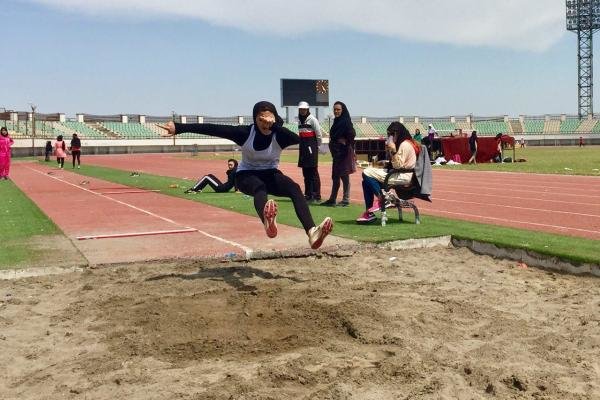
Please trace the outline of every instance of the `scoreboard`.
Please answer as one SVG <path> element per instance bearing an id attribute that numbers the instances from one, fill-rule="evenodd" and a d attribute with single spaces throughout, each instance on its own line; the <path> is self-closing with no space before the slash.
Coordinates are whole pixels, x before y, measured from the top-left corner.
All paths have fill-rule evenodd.
<path id="1" fill-rule="evenodd" d="M 297 106 L 300 101 L 305 101 L 309 103 L 311 107 L 318 106 L 325 107 L 329 107 L 329 81 L 324 79 L 317 80 L 303 79 L 281 79 L 281 107 Z"/>

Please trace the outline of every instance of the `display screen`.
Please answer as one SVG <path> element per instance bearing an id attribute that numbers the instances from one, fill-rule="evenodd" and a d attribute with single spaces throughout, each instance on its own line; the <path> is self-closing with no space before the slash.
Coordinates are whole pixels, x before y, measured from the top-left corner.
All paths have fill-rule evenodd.
<path id="1" fill-rule="evenodd" d="M 282 107 L 291 106 L 297 106 L 300 101 L 304 101 L 308 102 L 310 106 L 316 106 L 329 107 L 329 80 L 291 79 L 281 79 L 281 103 Z"/>

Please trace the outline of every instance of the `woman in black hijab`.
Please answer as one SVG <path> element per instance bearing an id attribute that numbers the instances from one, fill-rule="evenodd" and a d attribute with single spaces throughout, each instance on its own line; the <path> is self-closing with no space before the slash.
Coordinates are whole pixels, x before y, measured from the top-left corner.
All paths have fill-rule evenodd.
<path id="1" fill-rule="evenodd" d="M 334 103 L 333 111 L 335 118 L 330 130 L 329 146 L 332 156 L 333 161 L 332 168 L 332 178 L 333 184 L 330 199 L 320 204 L 326 206 L 336 206 L 336 201 L 341 181 L 343 186 L 343 192 L 342 201 L 337 205 L 344 206 L 349 206 L 350 184 L 349 174 L 356 172 L 356 165 L 354 149 L 354 140 L 356 135 L 348 109 L 344 103 L 338 101 Z"/>
<path id="2" fill-rule="evenodd" d="M 292 145 L 299 145 L 300 137 L 283 126 L 283 121 L 279 116 L 274 105 L 266 100 L 255 104 L 253 111 L 253 124 L 249 125 L 186 124 L 170 122 L 161 127 L 167 131 L 162 136 L 170 136 L 186 132 L 202 134 L 228 139 L 241 147 L 242 158 L 235 174 L 235 185 L 242 193 L 253 197 L 255 209 L 264 226 L 268 238 L 275 238 L 278 232 L 276 221 L 278 210 L 276 202 L 272 199 L 268 199 L 268 195 L 290 198 L 298 218 L 306 232 L 311 248 L 316 249 L 320 247 L 323 241 L 333 228 L 333 220 L 327 216 L 320 225 L 315 225 L 306 200 L 300 186 L 278 169 L 282 149 Z"/>

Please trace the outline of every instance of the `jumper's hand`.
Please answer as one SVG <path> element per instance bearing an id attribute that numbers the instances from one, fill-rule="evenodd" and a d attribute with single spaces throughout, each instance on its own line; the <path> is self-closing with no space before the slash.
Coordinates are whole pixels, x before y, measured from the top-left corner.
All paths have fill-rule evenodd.
<path id="1" fill-rule="evenodd" d="M 157 126 L 163 130 L 160 134 L 161 137 L 170 137 L 175 135 L 176 133 L 175 125 L 173 121 L 169 121 L 164 125 L 157 124 Z"/>
<path id="2" fill-rule="evenodd" d="M 272 126 L 275 122 L 275 118 L 273 117 L 265 117 L 261 115 L 259 115 L 258 118 L 259 122 L 261 122 L 267 129 L 271 129 Z"/>

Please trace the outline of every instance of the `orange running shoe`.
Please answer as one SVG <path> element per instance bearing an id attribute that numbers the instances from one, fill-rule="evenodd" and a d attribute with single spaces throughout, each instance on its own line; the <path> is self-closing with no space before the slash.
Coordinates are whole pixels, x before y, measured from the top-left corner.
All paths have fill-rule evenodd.
<path id="1" fill-rule="evenodd" d="M 277 236 L 277 229 L 276 218 L 278 210 L 276 202 L 273 200 L 268 200 L 264 207 L 263 212 L 263 219 L 266 233 L 269 238 L 273 238 Z"/>

